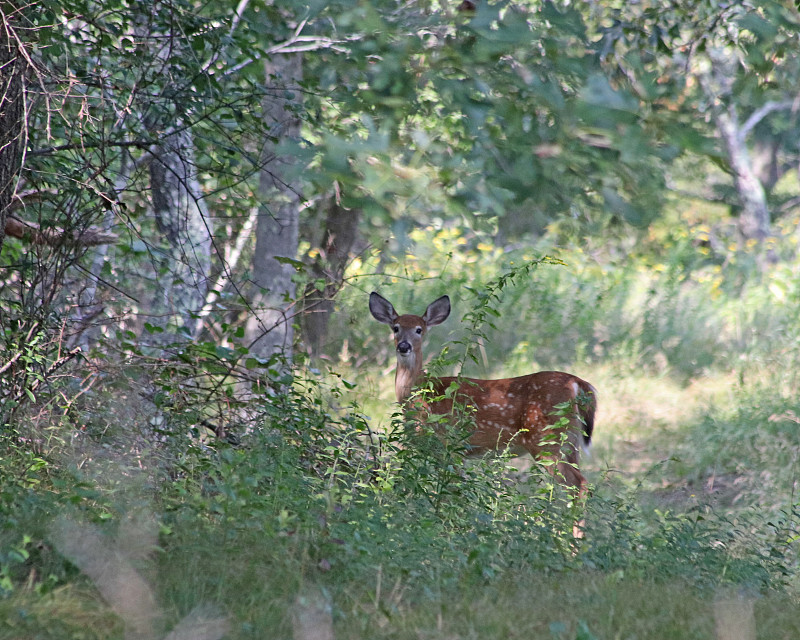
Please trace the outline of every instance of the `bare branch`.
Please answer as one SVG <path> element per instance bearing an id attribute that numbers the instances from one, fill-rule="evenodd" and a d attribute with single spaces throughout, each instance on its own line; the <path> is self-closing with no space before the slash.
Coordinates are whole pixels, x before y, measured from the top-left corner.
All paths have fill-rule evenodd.
<path id="1" fill-rule="evenodd" d="M 25 221 L 10 215 L 5 221 L 5 235 L 29 241 L 35 244 L 53 246 L 65 243 L 80 246 L 95 246 L 105 244 L 114 244 L 119 239 L 116 234 L 102 231 L 94 227 L 89 228 L 82 231 L 70 231 L 58 228 L 46 229 L 42 230 L 39 224 L 33 222 Z"/>
<path id="2" fill-rule="evenodd" d="M 153 144 L 153 140 L 136 140 L 132 141 L 106 141 L 95 143 L 86 143 L 82 141 L 77 143 L 69 143 L 32 150 L 28 152 L 28 156 L 37 156 L 50 154 L 61 151 L 78 150 L 99 149 L 103 150 L 116 147 L 119 148 L 136 148 L 147 149 Z"/>
<path id="3" fill-rule="evenodd" d="M 296 31 L 294 35 L 285 41 L 277 44 L 265 51 L 265 55 L 286 54 L 320 50 L 323 49 L 332 49 L 340 52 L 344 51 L 344 47 L 338 46 L 344 43 L 346 40 L 335 40 L 331 38 L 320 36 L 302 36 Z M 230 75 L 253 63 L 263 58 L 259 54 L 232 67 L 224 73 L 224 77 Z"/>
<path id="4" fill-rule="evenodd" d="M 232 278 L 232 272 L 236 271 L 239 260 L 246 244 L 255 225 L 258 215 L 258 207 L 253 207 L 248 217 L 245 221 L 237 237 L 234 247 L 227 258 L 224 262 L 224 270 L 218 278 L 214 286 L 210 288 L 207 294 L 205 303 L 198 314 L 197 322 L 195 330 L 195 335 L 199 335 L 205 317 L 209 315 L 213 308 L 214 303 L 219 296 L 227 281 Z"/>
<path id="5" fill-rule="evenodd" d="M 800 102 L 800 95 L 792 100 L 782 101 L 778 102 L 774 101 L 769 101 L 753 112 L 739 130 L 739 137 L 743 140 L 752 129 L 768 115 L 775 111 L 789 109 L 796 110 Z"/>
<path id="6" fill-rule="evenodd" d="M 243 15 L 246 8 L 249 3 L 249 0 L 240 0 L 235 11 L 235 13 L 230 25 L 229 36 L 230 36 L 234 33 L 238 25 L 241 20 Z"/>

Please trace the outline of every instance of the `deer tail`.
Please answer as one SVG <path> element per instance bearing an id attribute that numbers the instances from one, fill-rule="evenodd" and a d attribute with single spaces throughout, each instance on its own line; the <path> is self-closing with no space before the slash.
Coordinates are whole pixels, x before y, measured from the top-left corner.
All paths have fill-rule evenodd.
<path id="1" fill-rule="evenodd" d="M 584 449 L 589 449 L 594 428 L 595 415 L 597 408 L 597 393 L 595 388 L 587 382 L 581 380 L 578 384 L 578 389 L 576 395 L 576 403 L 578 415 L 583 423 L 583 445 Z"/>

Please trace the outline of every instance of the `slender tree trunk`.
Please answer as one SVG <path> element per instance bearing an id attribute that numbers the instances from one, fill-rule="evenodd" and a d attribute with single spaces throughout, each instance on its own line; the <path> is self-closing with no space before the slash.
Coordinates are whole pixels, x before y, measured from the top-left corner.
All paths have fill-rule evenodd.
<path id="1" fill-rule="evenodd" d="M 204 304 L 210 267 L 212 247 L 207 208 L 203 200 L 194 159 L 193 139 L 190 130 L 178 124 L 172 132 L 168 132 L 150 164 L 150 175 L 153 207 L 159 229 L 164 233 L 168 248 L 159 278 L 159 289 L 152 311 L 163 327 L 168 322 L 184 328 L 191 336 L 197 327 L 191 316 L 198 313 Z"/>
<path id="2" fill-rule="evenodd" d="M 743 242 L 754 241 L 760 247 L 771 234 L 771 224 L 764 186 L 760 180 L 757 169 L 746 143 L 747 136 L 756 124 L 773 111 L 785 107 L 784 103 L 769 103 L 756 110 L 744 123 L 740 122 L 733 93 L 733 82 L 737 60 L 725 52 L 714 50 L 708 52 L 711 64 L 710 73 L 700 78 L 705 94 L 719 106 L 714 107 L 713 116 L 725 150 L 730 168 L 733 174 L 734 184 L 741 206 L 738 224 L 739 233 Z"/>
<path id="3" fill-rule="evenodd" d="M 340 289 L 351 251 L 356 240 L 360 212 L 355 209 L 344 209 L 332 197 L 328 206 L 324 235 L 317 257 L 311 267 L 311 281 L 306 288 L 304 299 L 303 329 L 305 341 L 313 356 L 317 357 L 325 351 L 329 320 L 334 308 L 333 298 Z"/>
<path id="4" fill-rule="evenodd" d="M 109 252 L 110 244 L 104 243 L 96 248 L 87 274 L 88 278 L 86 286 L 81 291 L 78 297 L 78 303 L 73 313 L 73 320 L 78 329 L 75 342 L 80 346 L 83 352 L 87 353 L 99 334 L 99 326 L 90 326 L 93 319 L 103 310 L 96 297 L 98 281 Z M 116 201 L 127 187 L 132 169 L 133 162 L 128 154 L 122 154 L 120 161 L 119 172 L 115 180 L 113 197 Z M 114 209 L 108 208 L 104 216 L 101 229 L 102 233 L 109 233 L 112 227 L 115 215 Z"/>
<path id="5" fill-rule="evenodd" d="M 771 193 L 776 184 L 790 167 L 788 163 L 784 164 L 779 161 L 780 141 L 779 137 L 771 137 L 767 138 L 755 138 L 751 151 L 753 162 L 754 171 L 757 177 L 767 194 Z"/>
<path id="6" fill-rule="evenodd" d="M 13 21 L 5 13 L 4 7 L 0 7 L 0 17 L 3 21 L 0 25 L 0 248 L 4 240 L 6 219 L 14 197 L 18 175 L 21 168 L 25 141 L 26 121 L 25 98 L 25 76 L 27 69 L 27 63 L 21 54 L 19 41 L 13 27 Z"/>
<path id="7" fill-rule="evenodd" d="M 167 330 L 158 337 L 158 342 L 166 343 L 194 336 L 198 328 L 195 318 L 204 305 L 210 273 L 212 241 L 209 217 L 199 180 L 195 157 L 194 131 L 177 114 L 171 122 L 151 121 L 150 126 L 157 129 L 159 143 L 150 149 L 151 159 L 149 165 L 151 196 L 154 216 L 159 230 L 163 235 L 163 242 L 155 249 L 162 252 L 156 261 L 156 291 L 150 302 L 151 323 L 162 328 L 181 328 L 183 337 L 179 337 L 173 330 Z M 189 43 L 179 30 L 160 34 L 152 31 L 149 26 L 150 7 L 144 6 L 134 29 L 143 43 L 147 43 L 147 53 L 159 61 L 161 72 L 169 76 L 171 58 L 188 52 Z M 182 113 L 181 105 L 175 105 L 175 114 Z"/>
<path id="8" fill-rule="evenodd" d="M 739 231 L 744 241 L 755 240 L 759 245 L 771 234 L 771 225 L 764 187 L 759 179 L 746 144 L 734 106 L 731 105 L 718 111 L 716 116 L 718 128 L 723 140 L 731 169 L 733 173 L 735 186 L 742 208 L 739 218 Z"/>
<path id="9" fill-rule="evenodd" d="M 293 158 L 277 153 L 276 142 L 285 139 L 297 139 L 300 133 L 300 121 L 292 107 L 300 99 L 298 93 L 291 91 L 298 86 L 302 76 L 302 58 L 300 54 L 274 55 L 266 65 L 268 91 L 263 104 L 265 122 L 269 129 L 269 139 L 265 144 L 262 158 L 263 166 L 260 178 L 259 191 L 261 203 L 256 230 L 256 240 L 252 274 L 253 286 L 250 298 L 252 313 L 246 325 L 246 334 L 253 355 L 266 359 L 279 352 L 291 359 L 293 338 L 291 302 L 295 299 L 295 286 L 292 278 L 296 268 L 278 258 L 297 259 L 300 200 L 299 187 L 291 176 Z"/>

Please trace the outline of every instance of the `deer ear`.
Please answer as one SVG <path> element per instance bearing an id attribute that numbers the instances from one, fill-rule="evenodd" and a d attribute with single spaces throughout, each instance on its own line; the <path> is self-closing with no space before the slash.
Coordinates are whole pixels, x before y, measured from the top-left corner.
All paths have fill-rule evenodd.
<path id="1" fill-rule="evenodd" d="M 449 316 L 451 309 L 450 301 L 448 296 L 444 295 L 433 302 L 429 305 L 424 314 L 423 317 L 426 326 L 434 326 L 440 324 L 446 320 Z"/>
<path id="2" fill-rule="evenodd" d="M 377 293 L 375 292 L 371 292 L 369 300 L 369 308 L 373 317 L 380 322 L 392 325 L 398 317 L 398 315 L 390 302 Z"/>

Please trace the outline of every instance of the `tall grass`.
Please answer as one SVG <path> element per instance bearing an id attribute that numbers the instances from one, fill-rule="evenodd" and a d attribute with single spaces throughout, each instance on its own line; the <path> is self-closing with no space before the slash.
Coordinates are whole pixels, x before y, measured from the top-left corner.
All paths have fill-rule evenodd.
<path id="1" fill-rule="evenodd" d="M 46 449 L 32 442 L 24 428 L 0 439 L 0 638 L 122 638 L 133 624 L 91 568 L 59 536 L 53 522 L 66 517 L 101 549 L 115 551 L 152 599 L 151 637 L 161 637 L 198 612 L 224 622 L 228 638 L 298 638 L 309 623 L 346 638 L 715 638 L 734 602 L 761 637 L 797 637 L 796 476 L 800 408 L 795 397 L 800 299 L 794 262 L 775 265 L 767 276 L 742 279 L 743 266 L 730 275 L 702 254 L 689 254 L 690 241 L 661 256 L 618 258 L 544 246 L 505 252 L 479 242 L 460 252 L 458 235 L 445 231 L 417 236 L 416 258 L 388 265 L 383 276 L 372 275 L 375 264 L 355 264 L 332 326 L 331 375 L 299 367 L 288 389 L 252 398 L 235 444 L 197 437 L 196 411 L 168 411 L 169 426 L 144 448 L 131 429 L 143 418 L 135 394 L 115 392 L 116 402 L 78 404 L 35 432 L 50 434 Z M 445 292 L 454 300 L 453 320 L 431 332 L 428 354 L 447 348 L 450 365 L 475 375 L 508 376 L 548 367 L 572 370 L 592 381 L 601 396 L 594 455 L 583 463 L 595 490 L 580 513 L 536 467 L 522 474 L 502 458 L 469 463 L 438 439 L 409 438 L 392 407 L 390 338 L 366 313 L 367 295 L 374 288 L 389 296 L 400 312 L 418 312 Z M 134 536 L 127 528 L 133 514 L 144 513 L 156 523 L 150 533 Z M 570 532 L 579 513 L 586 519 L 586 538 L 575 541 Z M 568 263 L 519 268 L 546 253 Z M 180 383 L 163 374 L 163 390 Z"/>

